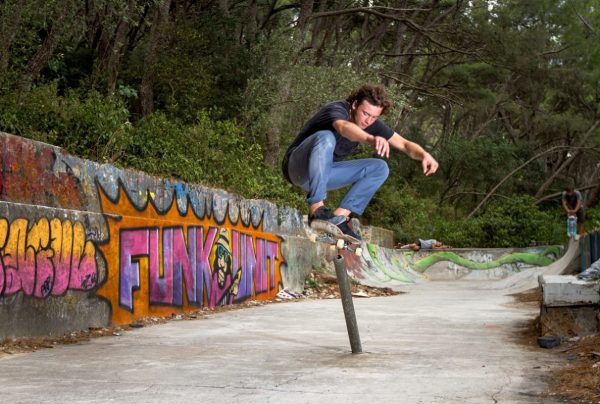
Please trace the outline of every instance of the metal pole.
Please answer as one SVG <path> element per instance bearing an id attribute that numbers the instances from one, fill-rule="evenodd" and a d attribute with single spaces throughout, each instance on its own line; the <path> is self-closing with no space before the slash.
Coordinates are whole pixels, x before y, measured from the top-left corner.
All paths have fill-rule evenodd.
<path id="1" fill-rule="evenodd" d="M 350 341 L 351 349 L 353 354 L 362 353 L 362 349 L 352 298 L 343 257 L 338 255 L 334 258 L 334 262 L 337 280 L 340 291 L 343 309 Z"/>

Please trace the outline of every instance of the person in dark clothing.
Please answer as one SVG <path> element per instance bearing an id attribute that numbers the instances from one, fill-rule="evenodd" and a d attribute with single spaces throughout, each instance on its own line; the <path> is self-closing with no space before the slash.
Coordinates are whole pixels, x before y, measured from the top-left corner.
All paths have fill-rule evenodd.
<path id="1" fill-rule="evenodd" d="M 562 194 L 562 205 L 568 217 L 573 215 L 577 217 L 577 231 L 578 235 L 584 234 L 584 224 L 585 220 L 583 199 L 581 193 L 572 187 L 566 187 Z"/>
<path id="2" fill-rule="evenodd" d="M 422 169 L 425 175 L 432 175 L 438 170 L 438 162 L 419 145 L 404 138 L 378 118 L 392 106 L 383 86 L 365 85 L 351 92 L 347 99 L 332 102 L 326 105 L 310 118 L 287 149 L 282 166 L 284 176 L 294 185 L 309 193 L 306 200 L 309 206 L 309 226 L 314 219 L 329 221 L 338 227 L 342 232 L 355 238 L 360 238 L 348 224 L 351 213 L 361 215 L 375 193 L 387 178 L 389 171 L 387 163 L 382 159 L 389 157 L 390 147 L 402 151 L 410 157 L 421 162 Z M 349 190 L 335 210 L 331 210 L 325 206 L 327 191 L 340 188 L 350 186 Z M 361 143 L 370 145 L 381 158 L 345 160 L 356 148 Z"/>

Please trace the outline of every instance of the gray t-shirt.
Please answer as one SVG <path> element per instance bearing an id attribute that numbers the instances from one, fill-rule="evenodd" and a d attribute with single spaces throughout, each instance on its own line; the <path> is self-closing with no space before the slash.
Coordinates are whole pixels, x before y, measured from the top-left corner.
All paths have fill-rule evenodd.
<path id="1" fill-rule="evenodd" d="M 434 239 L 423 240 L 421 239 L 418 239 L 421 249 L 432 249 L 433 245 L 438 242 Z"/>

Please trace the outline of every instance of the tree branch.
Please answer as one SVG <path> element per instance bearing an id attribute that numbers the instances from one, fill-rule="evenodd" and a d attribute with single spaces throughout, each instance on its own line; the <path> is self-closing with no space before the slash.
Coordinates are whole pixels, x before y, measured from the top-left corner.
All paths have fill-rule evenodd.
<path id="1" fill-rule="evenodd" d="M 441 51 L 443 52 L 439 52 L 421 53 L 420 52 L 410 53 L 411 52 L 405 53 L 394 54 L 388 53 L 375 53 L 374 57 L 375 56 L 395 57 L 412 56 L 418 57 L 425 56 L 437 56 L 446 54 L 451 53 L 455 53 L 452 51 Z"/>
<path id="2" fill-rule="evenodd" d="M 433 43 L 443 48 L 454 52 L 472 56 L 479 56 L 471 52 L 456 49 L 448 45 L 442 43 L 435 39 L 430 35 L 426 33 L 426 29 L 407 18 L 390 15 L 375 10 L 376 7 L 359 7 L 357 8 L 353 8 L 314 13 L 308 19 L 318 18 L 348 14 L 363 13 L 367 13 L 375 15 L 379 17 L 389 19 L 403 23 L 413 30 L 422 34 Z M 414 10 L 430 11 L 427 9 L 409 9 L 403 10 L 400 11 L 408 11 Z M 386 10 L 390 8 L 382 8 Z"/>
<path id="3" fill-rule="evenodd" d="M 558 197 L 561 196 L 563 191 L 553 193 L 536 200 L 535 203 L 536 205 L 541 203 L 547 200 L 553 199 Z M 600 186 L 600 183 L 597 183 L 583 187 L 578 187 L 577 190 L 582 191 L 595 188 L 599 186 Z"/>
<path id="4" fill-rule="evenodd" d="M 575 156 L 570 157 L 564 161 L 560 165 L 549 178 L 547 178 L 537 191 L 535 195 L 536 199 L 540 197 L 552 183 L 559 174 L 575 160 L 576 155 L 580 153 L 581 149 L 580 149 L 575 152 Z M 600 124 L 600 119 L 594 122 L 593 124 L 584 135 L 576 147 L 582 148 L 585 143 L 590 136 L 593 132 Z"/>
<path id="5" fill-rule="evenodd" d="M 540 157 L 547 154 L 560 150 L 569 150 L 578 149 L 577 147 L 569 146 L 555 146 L 540 153 L 534 156 L 510 172 L 495 186 L 490 190 L 484 198 L 466 218 L 469 219 L 481 208 L 500 186 L 516 173 L 526 166 Z"/>

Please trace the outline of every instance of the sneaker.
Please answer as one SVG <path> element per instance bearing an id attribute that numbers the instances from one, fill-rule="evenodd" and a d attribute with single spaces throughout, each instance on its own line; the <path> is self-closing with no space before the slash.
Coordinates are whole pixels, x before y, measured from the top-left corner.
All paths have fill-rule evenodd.
<path id="1" fill-rule="evenodd" d="M 324 206 L 320 206 L 311 216 L 309 213 L 308 220 L 308 225 L 310 226 L 313 220 L 319 220 L 328 221 L 334 217 L 334 216 L 330 209 Z"/>
<path id="2" fill-rule="evenodd" d="M 339 216 L 335 216 L 328 220 L 331 224 L 332 223 L 337 226 L 343 234 L 347 235 L 356 239 L 360 241 L 362 238 L 356 233 L 353 230 L 349 225 L 350 219 L 345 216 L 341 215 Z"/>

